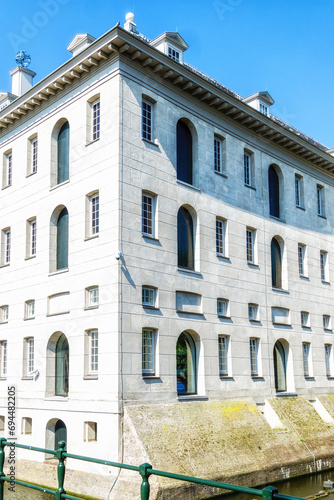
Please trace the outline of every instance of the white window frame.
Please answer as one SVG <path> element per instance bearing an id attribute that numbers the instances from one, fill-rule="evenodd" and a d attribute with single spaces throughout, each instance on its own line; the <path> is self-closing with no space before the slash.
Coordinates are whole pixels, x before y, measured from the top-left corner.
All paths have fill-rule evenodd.
<path id="1" fill-rule="evenodd" d="M 230 376 L 230 337 L 226 335 L 220 335 L 218 338 L 218 345 L 219 367 L 219 376 L 222 378 Z"/>
<path id="2" fill-rule="evenodd" d="M 311 351 L 311 343 L 309 342 L 304 342 L 302 343 L 303 355 L 303 367 L 304 377 L 311 377 L 312 375 Z"/>
<path id="3" fill-rule="evenodd" d="M 84 421 L 84 441 L 87 442 L 92 442 L 97 441 L 97 422 L 86 421 L 85 423 Z"/>
<path id="4" fill-rule="evenodd" d="M 35 318 L 35 300 L 29 300 L 25 302 L 25 319 L 31 319 Z"/>
<path id="5" fill-rule="evenodd" d="M 96 329 L 87 331 L 88 339 L 88 362 L 89 360 L 88 369 L 88 375 L 98 375 L 99 353 L 99 344 L 98 331 L 99 330 Z"/>
<path id="6" fill-rule="evenodd" d="M 306 251 L 306 245 L 299 243 L 298 244 L 298 268 L 299 276 L 302 277 L 306 277 L 307 275 L 307 270 Z"/>
<path id="7" fill-rule="evenodd" d="M 27 347 L 27 375 L 31 375 L 35 368 L 35 353 L 34 338 L 30 337 L 26 339 Z"/>
<path id="8" fill-rule="evenodd" d="M 326 330 L 331 330 L 331 316 L 329 315 L 323 315 L 323 329 Z"/>
<path id="9" fill-rule="evenodd" d="M 142 139 L 146 140 L 153 143 L 153 103 L 145 99 L 142 99 L 142 107 L 141 105 L 142 113 Z"/>
<path id="10" fill-rule="evenodd" d="M 257 261 L 256 242 L 256 229 L 248 227 L 246 227 L 246 255 L 247 263 L 250 264 L 256 265 Z"/>
<path id="11" fill-rule="evenodd" d="M 181 59 L 182 59 L 181 52 L 180 50 L 179 50 L 175 47 L 173 45 L 167 44 L 167 56 L 173 60 L 174 61 L 178 62 L 182 62 Z"/>
<path id="12" fill-rule="evenodd" d="M 36 217 L 27 220 L 26 223 L 27 234 L 26 235 L 26 258 L 28 258 L 35 257 L 37 252 L 37 224 Z"/>
<path id="13" fill-rule="evenodd" d="M 248 312 L 249 320 L 252 321 L 259 321 L 259 308 L 258 304 L 250 303 L 248 305 Z"/>
<path id="14" fill-rule="evenodd" d="M 141 217 L 142 217 L 141 221 L 142 225 L 142 234 L 143 236 L 155 239 L 157 236 L 156 218 L 157 202 L 157 196 L 154 194 L 143 190 L 142 195 L 142 213 Z"/>
<path id="15" fill-rule="evenodd" d="M 156 376 L 156 361 L 157 331 L 153 329 L 149 328 L 143 328 L 142 333 L 142 377 Z"/>
<path id="16" fill-rule="evenodd" d="M 295 174 L 295 199 L 296 207 L 301 208 L 303 208 L 304 204 L 303 195 L 303 178 L 301 175 L 297 174 Z"/>
<path id="17" fill-rule="evenodd" d="M 97 235 L 99 232 L 99 201 L 99 193 L 96 193 L 90 197 L 90 213 L 91 217 L 90 224 L 90 230 L 91 236 Z"/>
<path id="18" fill-rule="evenodd" d="M 217 173 L 222 174 L 223 172 L 223 140 L 216 136 L 214 138 L 214 171 Z"/>
<path id="19" fill-rule="evenodd" d="M 85 290 L 86 298 L 85 303 L 86 301 L 86 308 L 88 309 L 93 308 L 97 308 L 99 305 L 99 288 L 96 284 L 96 286 L 87 287 Z"/>
<path id="20" fill-rule="evenodd" d="M 4 305 L 0 307 L 1 323 L 7 323 L 9 318 L 9 307 L 8 305 Z"/>
<path id="21" fill-rule="evenodd" d="M 100 139 L 100 127 L 101 123 L 100 116 L 100 99 L 98 99 L 91 103 L 91 113 L 92 125 L 91 123 L 92 136 L 91 140 L 94 141 Z"/>
<path id="22" fill-rule="evenodd" d="M 321 281 L 327 283 L 329 282 L 328 273 L 328 252 L 320 250 L 320 265 L 321 277 Z"/>
<path id="23" fill-rule="evenodd" d="M 244 150 L 243 164 L 244 166 L 244 184 L 249 187 L 253 187 L 253 176 L 252 167 L 253 155 L 250 151 Z"/>
<path id="24" fill-rule="evenodd" d="M 227 221 L 224 219 L 217 217 L 216 220 L 216 253 L 218 256 L 225 257 L 227 256 L 227 243 L 226 239 L 227 231 Z"/>
<path id="25" fill-rule="evenodd" d="M 325 358 L 326 376 L 328 377 L 332 377 L 333 375 L 333 361 L 332 344 L 326 344 L 324 345 L 325 351 Z"/>
<path id="26" fill-rule="evenodd" d="M 318 184 L 317 187 L 317 215 L 323 217 L 325 216 L 325 201 L 324 186 L 322 186 Z"/>
<path id="27" fill-rule="evenodd" d="M 147 307 L 156 308 L 157 289 L 153 287 L 145 285 L 143 285 L 142 288 L 142 305 L 143 307 Z"/>
<path id="28" fill-rule="evenodd" d="M 260 113 L 264 114 L 266 116 L 270 115 L 269 114 L 269 107 L 266 105 L 260 102 L 259 105 L 259 109 Z"/>
<path id="29" fill-rule="evenodd" d="M 8 265 L 10 264 L 11 256 L 11 229 L 12 228 L 8 227 L 2 230 L 1 238 L 2 240 L 2 250 L 1 263 L 4 267 L 4 265 Z"/>
<path id="30" fill-rule="evenodd" d="M 218 298 L 217 301 L 217 316 L 219 317 L 228 318 L 230 317 L 229 304 L 229 300 L 224 298 Z"/>
<path id="31" fill-rule="evenodd" d="M 8 355 L 7 354 L 7 341 L 5 340 L 1 341 L 0 342 L 0 375 L 2 378 L 6 378 L 7 374 Z"/>
<path id="32" fill-rule="evenodd" d="M 259 377 L 260 375 L 260 365 L 259 361 L 260 343 L 260 339 L 258 338 L 252 337 L 251 336 L 249 345 L 250 349 L 250 361 L 251 377 Z"/>
<path id="33" fill-rule="evenodd" d="M 30 417 L 22 417 L 21 424 L 21 434 L 24 435 L 28 435 L 32 434 L 32 418 Z"/>
<path id="34" fill-rule="evenodd" d="M 3 180 L 2 187 L 4 188 L 8 187 L 12 185 L 13 165 L 13 158 L 12 151 L 9 151 L 4 154 L 3 165 Z"/>
<path id="35" fill-rule="evenodd" d="M 309 312 L 305 311 L 301 311 L 300 315 L 301 321 L 301 326 L 304 328 L 310 328 L 310 317 Z"/>

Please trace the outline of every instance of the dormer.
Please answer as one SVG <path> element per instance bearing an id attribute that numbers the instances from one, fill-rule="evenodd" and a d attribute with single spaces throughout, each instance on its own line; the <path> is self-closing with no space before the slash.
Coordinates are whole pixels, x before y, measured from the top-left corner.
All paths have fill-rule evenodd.
<path id="1" fill-rule="evenodd" d="M 78 54 L 84 50 L 96 40 L 96 38 L 86 33 L 87 34 L 77 34 L 71 42 L 67 48 L 68 51 L 71 52 L 73 57 L 74 57 Z"/>
<path id="2" fill-rule="evenodd" d="M 161 35 L 155 39 L 150 42 L 150 45 L 161 51 L 173 60 L 182 64 L 183 62 L 183 52 L 188 49 L 188 45 L 180 35 L 176 32 L 166 32 Z"/>
<path id="3" fill-rule="evenodd" d="M 0 111 L 1 111 L 9 105 L 13 101 L 17 98 L 17 96 L 11 93 L 7 92 L 0 92 Z"/>
<path id="4" fill-rule="evenodd" d="M 242 100 L 247 104 L 252 107 L 266 116 L 270 117 L 270 106 L 274 104 L 275 101 L 273 99 L 267 91 L 260 91 Z"/>

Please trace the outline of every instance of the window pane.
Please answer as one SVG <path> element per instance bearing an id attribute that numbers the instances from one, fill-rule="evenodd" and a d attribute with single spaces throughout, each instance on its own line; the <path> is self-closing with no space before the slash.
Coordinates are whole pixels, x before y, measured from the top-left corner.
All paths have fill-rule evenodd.
<path id="1" fill-rule="evenodd" d="M 67 268 L 68 266 L 68 212 L 66 208 L 64 208 L 59 215 L 57 223 L 57 270 Z"/>
<path id="2" fill-rule="evenodd" d="M 217 254 L 225 255 L 225 226 L 224 221 L 216 219 L 216 250 Z"/>
<path id="3" fill-rule="evenodd" d="M 142 232 L 149 235 L 153 235 L 153 200 L 151 196 L 147 195 L 143 195 L 142 198 Z"/>
<path id="4" fill-rule="evenodd" d="M 57 183 L 59 184 L 69 179 L 69 124 L 67 121 L 61 128 L 59 132 L 57 143 Z"/>
<path id="5" fill-rule="evenodd" d="M 93 120 L 92 127 L 92 140 L 97 140 L 100 136 L 100 102 L 97 102 L 93 104 L 92 111 L 92 116 Z"/>
<path id="6" fill-rule="evenodd" d="M 146 102 L 144 100 L 142 103 L 142 137 L 147 140 L 152 141 L 152 106 Z"/>
<path id="7" fill-rule="evenodd" d="M 227 356 L 228 352 L 228 338 L 226 337 L 219 337 L 218 342 L 219 340 L 219 371 L 221 376 L 228 375 L 228 360 Z"/>
<path id="8" fill-rule="evenodd" d="M 89 344 L 90 352 L 89 350 L 90 369 L 90 373 L 96 373 L 98 370 L 98 332 L 96 331 L 92 331 L 90 332 L 89 333 Z"/>
<path id="9" fill-rule="evenodd" d="M 92 235 L 99 233 L 99 197 L 100 196 L 96 195 L 91 198 L 91 229 Z"/>
<path id="10" fill-rule="evenodd" d="M 142 335 L 142 369 L 143 373 L 154 373 L 154 332 L 151 330 L 143 330 Z"/>
<path id="11" fill-rule="evenodd" d="M 251 375 L 254 376 L 258 375 L 258 358 L 257 360 L 258 352 L 258 339 L 250 339 L 250 353 L 251 371 Z"/>
<path id="12" fill-rule="evenodd" d="M 222 171 L 222 144 L 220 140 L 216 139 L 214 139 L 214 170 L 219 173 L 223 172 Z"/>

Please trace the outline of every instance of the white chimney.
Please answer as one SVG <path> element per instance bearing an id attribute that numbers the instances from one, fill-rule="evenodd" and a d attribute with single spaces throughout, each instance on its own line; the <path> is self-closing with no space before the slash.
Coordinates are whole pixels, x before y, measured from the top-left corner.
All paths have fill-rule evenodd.
<path id="1" fill-rule="evenodd" d="M 127 13 L 125 17 L 126 21 L 126 22 L 124 25 L 124 29 L 130 32 L 135 33 L 137 32 L 137 28 L 135 23 L 134 22 L 134 17 L 135 17 L 133 13 L 129 12 L 130 13 Z"/>
<path id="2" fill-rule="evenodd" d="M 31 89 L 33 85 L 33 78 L 36 74 L 36 73 L 23 66 L 18 66 L 9 72 L 12 78 L 12 94 L 13 94 L 19 97 Z"/>

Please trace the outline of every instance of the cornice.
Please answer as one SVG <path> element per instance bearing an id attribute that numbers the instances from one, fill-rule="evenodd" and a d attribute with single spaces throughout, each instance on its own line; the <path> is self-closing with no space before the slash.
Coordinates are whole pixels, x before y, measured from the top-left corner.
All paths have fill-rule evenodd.
<path id="1" fill-rule="evenodd" d="M 62 91 L 87 73 L 91 72 L 103 62 L 118 54 L 122 54 L 138 64 L 147 71 L 160 77 L 207 106 L 264 139 L 273 145 L 282 148 L 302 160 L 329 173 L 334 174 L 334 158 L 325 147 L 275 117 L 268 117 L 251 107 L 239 96 L 197 70 L 172 60 L 165 54 L 153 47 L 139 36 L 134 35 L 117 25 L 104 35 L 95 41 L 91 45 L 64 64 L 6 107 L 0 114 L 0 137 L 4 129 L 9 131 L 23 117 L 54 95 L 61 95 Z"/>

